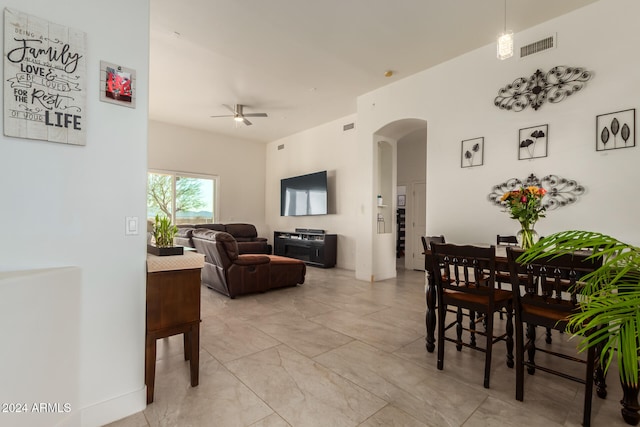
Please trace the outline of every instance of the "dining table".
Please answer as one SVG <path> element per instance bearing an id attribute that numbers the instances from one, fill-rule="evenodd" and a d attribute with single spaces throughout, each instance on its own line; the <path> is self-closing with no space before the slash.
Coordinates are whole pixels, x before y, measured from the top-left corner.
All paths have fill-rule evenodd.
<path id="1" fill-rule="evenodd" d="M 426 249 L 425 253 L 425 270 L 427 277 L 427 281 L 425 294 L 426 302 L 426 313 L 425 317 L 426 329 L 426 350 L 431 354 L 435 349 L 436 307 L 437 295 L 435 281 L 433 277 L 431 251 Z M 637 386 L 628 385 L 621 381 L 623 392 L 623 397 L 620 402 L 622 407 L 621 412 L 626 423 L 630 425 L 638 425 L 640 422 L 640 406 L 638 399 L 640 388 Z M 507 255 L 507 247 L 510 245 L 493 245 L 495 248 L 495 263 L 496 273 L 509 275 L 509 271 Z M 594 380 L 598 388 L 603 386 L 604 396 L 606 396 L 606 387 L 604 373 L 600 367 L 596 371 Z M 474 244 L 474 246 L 490 246 L 486 244 Z M 546 343 L 550 343 L 550 334 Z"/>

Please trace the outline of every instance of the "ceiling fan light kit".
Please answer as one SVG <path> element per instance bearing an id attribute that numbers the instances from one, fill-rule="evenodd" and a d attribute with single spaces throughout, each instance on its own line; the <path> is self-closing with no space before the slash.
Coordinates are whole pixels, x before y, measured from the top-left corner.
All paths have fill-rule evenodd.
<path id="1" fill-rule="evenodd" d="M 252 123 L 245 117 L 268 117 L 267 113 L 250 113 L 244 114 L 243 109 L 246 105 L 239 104 L 235 104 L 234 107 L 228 105 L 224 104 L 222 105 L 234 114 L 228 115 L 223 115 L 209 116 L 212 118 L 229 117 L 233 117 L 234 122 L 242 122 L 249 127 Z"/>

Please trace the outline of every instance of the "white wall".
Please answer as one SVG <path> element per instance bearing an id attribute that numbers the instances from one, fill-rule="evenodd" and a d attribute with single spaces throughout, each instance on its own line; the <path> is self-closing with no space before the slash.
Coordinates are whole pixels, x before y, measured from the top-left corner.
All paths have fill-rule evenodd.
<path id="1" fill-rule="evenodd" d="M 80 0 L 6 0 L 3 5 L 44 18 L 55 23 L 79 29 L 87 33 L 86 55 L 87 65 L 87 105 L 84 123 L 87 129 L 87 146 L 70 146 L 49 142 L 0 137 L 0 173 L 3 181 L 1 198 L 0 221 L 3 225 L 3 243 L 0 247 L 0 270 L 5 271 L 67 266 L 78 266 L 82 271 L 82 280 L 79 370 L 79 405 L 72 408 L 76 420 L 84 425 L 100 425 L 140 410 L 145 407 L 144 368 L 145 261 L 145 235 L 125 236 L 125 216 L 137 216 L 144 225 L 145 209 L 148 105 L 148 79 L 149 1 L 112 0 L 108 10 L 126 11 L 118 23 L 109 18 L 103 2 Z M 137 108 L 131 109 L 99 101 L 99 60 L 118 63 L 137 70 Z M 11 307 L 15 321 L 14 328 L 20 328 L 23 309 L 16 305 Z M 0 359 L 0 369 L 19 370 L 29 376 L 29 366 L 8 366 Z M 1 387 L 11 389 L 13 385 L 4 383 Z M 40 357 L 50 357 L 45 351 Z"/>
<path id="2" fill-rule="evenodd" d="M 361 191 L 358 185 L 358 167 L 359 155 L 356 142 L 358 122 L 353 130 L 343 131 L 343 125 L 355 122 L 356 116 L 352 115 L 294 135 L 267 144 L 266 161 L 266 185 L 265 214 L 266 222 L 271 229 L 271 240 L 274 231 L 292 231 L 296 228 L 324 229 L 329 234 L 338 234 L 337 267 L 355 270 L 356 237 L 355 230 L 357 192 Z M 280 179 L 320 171 L 327 170 L 329 183 L 329 208 L 333 213 L 326 215 L 294 217 L 280 217 Z M 278 150 L 279 145 L 284 145 L 284 149 Z"/>
<path id="3" fill-rule="evenodd" d="M 398 185 L 407 185 L 412 182 L 419 181 L 425 181 L 426 175 L 426 142 L 427 130 L 424 128 L 413 132 L 406 136 L 398 140 L 398 145 L 397 150 L 398 162 L 397 179 Z"/>
<path id="4" fill-rule="evenodd" d="M 149 132 L 148 165 L 150 169 L 157 169 L 213 175 L 219 176 L 220 181 L 219 194 L 220 216 L 218 223 L 250 223 L 256 226 L 261 237 L 266 237 L 271 241 L 273 236 L 265 226 L 265 144 L 215 134 L 150 120 Z"/>
<path id="5" fill-rule="evenodd" d="M 495 58 L 495 44 L 490 45 L 360 97 L 358 101 L 358 147 L 362 188 L 370 188 L 374 178 L 371 159 L 373 133 L 385 124 L 407 117 L 422 118 L 428 122 L 427 165 L 427 234 L 443 234 L 451 242 L 492 243 L 498 233 L 511 234 L 517 232 L 518 224 L 485 199 L 492 186 L 512 177 L 525 178 L 530 172 L 540 176 L 555 174 L 576 180 L 587 188 L 587 193 L 574 205 L 549 212 L 535 227 L 543 235 L 567 229 L 587 229 L 607 233 L 632 243 L 640 244 L 640 231 L 635 214 L 640 206 L 640 199 L 633 197 L 639 176 L 640 147 L 603 152 L 595 152 L 595 117 L 600 114 L 640 107 L 640 81 L 636 76 L 640 61 L 640 30 L 636 24 L 640 11 L 640 2 L 632 0 L 603 0 L 516 35 L 516 46 L 536 41 L 554 32 L 558 34 L 558 48 L 520 60 L 515 57 L 502 62 Z M 530 108 L 518 113 L 498 109 L 492 103 L 499 89 L 519 77 L 532 75 L 537 69 L 547 71 L 557 65 L 578 66 L 594 71 L 594 76 L 585 89 L 556 104 L 545 103 L 537 112 Z M 366 235 L 374 218 L 371 194 L 366 190 L 356 193 L 362 207 L 359 217 L 357 277 L 367 279 L 372 269 L 373 252 L 370 237 Z M 518 129 L 541 124 L 549 124 L 549 149 L 547 158 L 519 161 L 517 155 Z M 484 166 L 460 169 L 460 144 L 462 140 L 481 136 L 485 138 Z"/>

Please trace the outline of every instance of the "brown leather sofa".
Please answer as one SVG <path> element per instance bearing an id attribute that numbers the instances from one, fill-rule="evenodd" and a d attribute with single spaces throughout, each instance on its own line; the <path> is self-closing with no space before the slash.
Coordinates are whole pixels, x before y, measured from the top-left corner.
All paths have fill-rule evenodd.
<path id="1" fill-rule="evenodd" d="M 174 239 L 174 243 L 181 246 L 194 247 L 192 239 L 193 231 L 200 228 L 216 231 L 228 232 L 237 241 L 240 254 L 272 254 L 272 246 L 268 243 L 267 238 L 259 237 L 256 229 L 253 224 L 239 223 L 231 223 L 229 224 L 205 224 L 183 225 L 178 225 L 178 232 Z"/>
<path id="2" fill-rule="evenodd" d="M 205 262 L 202 272 L 202 282 L 208 287 L 232 298 L 240 295 L 258 292 L 264 292 L 271 289 L 294 286 L 305 283 L 306 265 L 300 260 L 273 255 L 255 254 L 240 254 L 236 240 L 229 233 L 200 228 L 193 230 L 191 239 L 197 251 L 205 255 Z"/>

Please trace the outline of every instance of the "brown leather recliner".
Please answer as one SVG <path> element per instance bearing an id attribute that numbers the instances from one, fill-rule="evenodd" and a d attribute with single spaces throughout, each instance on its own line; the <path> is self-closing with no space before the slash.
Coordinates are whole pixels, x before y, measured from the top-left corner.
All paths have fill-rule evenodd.
<path id="1" fill-rule="evenodd" d="M 238 244 L 239 254 L 272 254 L 272 247 L 266 238 L 258 237 L 257 228 L 252 224 L 242 223 L 220 224 L 212 224 L 178 225 L 178 232 L 174 239 L 176 245 L 195 247 L 191 239 L 193 230 L 201 228 L 216 231 L 223 231 L 232 235 Z"/>
<path id="2" fill-rule="evenodd" d="M 276 288 L 291 286 L 304 283 L 306 266 L 302 261 L 278 256 L 255 254 L 239 254 L 237 241 L 229 233 L 210 230 L 201 228 L 192 231 L 192 240 L 197 251 L 205 255 L 205 264 L 202 270 L 202 282 L 208 287 L 232 298 L 238 295 L 265 291 Z"/>

